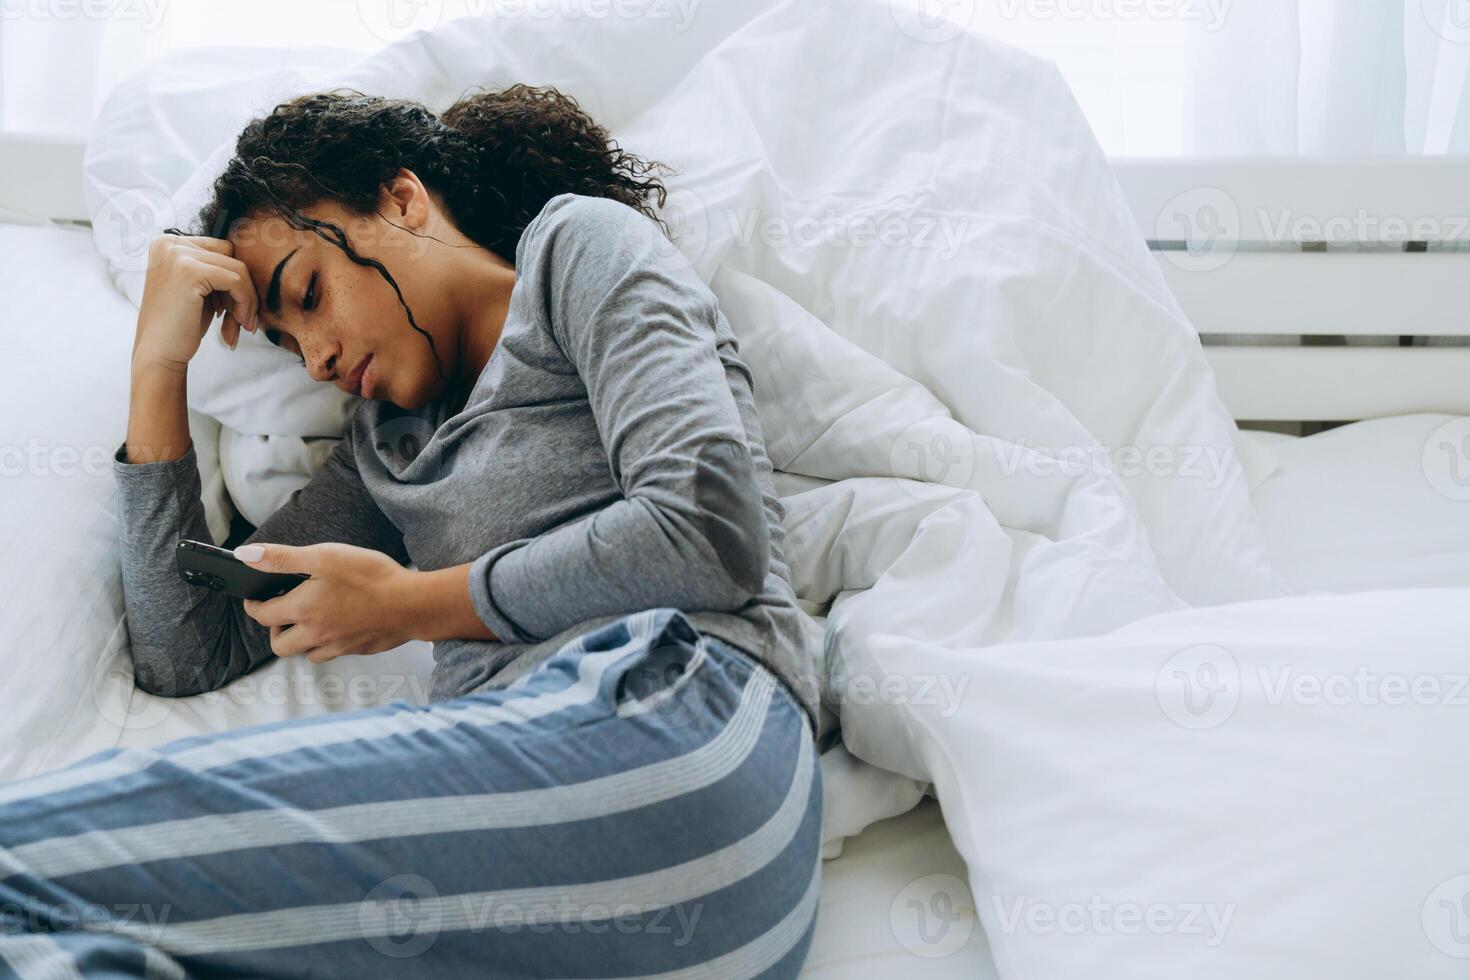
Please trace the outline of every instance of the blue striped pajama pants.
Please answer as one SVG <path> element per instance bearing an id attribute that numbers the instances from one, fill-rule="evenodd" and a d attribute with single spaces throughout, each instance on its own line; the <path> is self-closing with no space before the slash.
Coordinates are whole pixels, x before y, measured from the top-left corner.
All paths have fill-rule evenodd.
<path id="1" fill-rule="evenodd" d="M 821 788 L 810 727 L 800 706 L 767 670 L 713 637 L 702 635 L 675 609 L 657 609 L 620 619 L 580 637 L 512 686 L 422 707 L 404 704 L 105 753 L 63 770 L 0 786 L 0 976 L 44 980 L 77 977 L 787 977 L 796 976 L 810 940 L 818 895 Z"/>

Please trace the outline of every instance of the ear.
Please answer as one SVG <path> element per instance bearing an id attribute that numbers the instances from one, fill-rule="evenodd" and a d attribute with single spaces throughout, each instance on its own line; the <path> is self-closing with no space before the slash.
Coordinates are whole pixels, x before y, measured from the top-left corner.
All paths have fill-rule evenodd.
<path id="1" fill-rule="evenodd" d="M 384 189 L 381 207 L 394 223 L 413 230 L 421 230 L 431 221 L 433 205 L 429 192 L 413 172 L 401 167 Z"/>

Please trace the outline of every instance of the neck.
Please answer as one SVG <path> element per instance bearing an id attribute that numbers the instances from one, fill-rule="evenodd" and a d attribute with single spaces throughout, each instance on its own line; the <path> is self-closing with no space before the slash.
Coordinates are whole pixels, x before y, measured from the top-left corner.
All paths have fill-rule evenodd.
<path id="1" fill-rule="evenodd" d="M 511 295 L 516 279 L 514 267 L 491 251 L 481 248 L 456 249 L 450 292 L 457 326 L 456 373 L 449 383 L 454 395 L 456 408 L 462 406 L 490 359 L 500 339 L 508 313 Z"/>

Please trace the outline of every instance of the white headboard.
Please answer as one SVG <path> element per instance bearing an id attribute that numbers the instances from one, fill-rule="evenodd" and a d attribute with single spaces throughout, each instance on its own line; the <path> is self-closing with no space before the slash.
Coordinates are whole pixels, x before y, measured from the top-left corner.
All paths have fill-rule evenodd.
<path id="1" fill-rule="evenodd" d="M 0 181 L 0 221 L 85 221 L 89 220 L 83 192 L 82 165 L 86 142 L 82 138 L 12 132 L 0 134 L 0 173 L 6 178 Z"/>
<path id="2" fill-rule="evenodd" d="M 1116 171 L 1145 238 L 1149 239 L 1172 288 L 1206 344 L 1221 395 L 1237 419 L 1251 422 L 1344 421 L 1414 412 L 1470 413 L 1470 158 L 1404 158 L 1355 161 L 1234 159 L 1115 160 Z M 0 219 L 88 221 L 80 177 L 85 144 L 79 139 L 6 133 L 0 142 Z"/>
<path id="3" fill-rule="evenodd" d="M 1352 162 L 1295 159 L 1133 160 L 1114 162 L 1126 196 L 1176 295 L 1206 344 L 1221 395 L 1237 419 L 1252 421 L 1342 421 L 1415 412 L 1470 414 L 1470 345 L 1470 322 L 1470 158 L 1384 158 Z"/>

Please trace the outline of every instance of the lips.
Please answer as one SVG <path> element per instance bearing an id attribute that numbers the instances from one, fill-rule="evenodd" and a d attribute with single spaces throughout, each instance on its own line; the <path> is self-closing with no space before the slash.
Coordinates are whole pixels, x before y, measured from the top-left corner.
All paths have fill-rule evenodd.
<path id="1" fill-rule="evenodd" d="M 358 362 L 348 375 L 343 378 L 339 386 L 344 391 L 351 395 L 364 396 L 363 385 L 363 379 L 370 363 L 373 359 L 374 354 L 368 354 Z"/>

